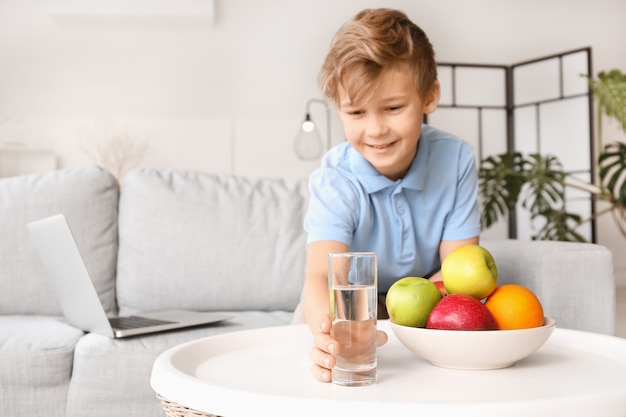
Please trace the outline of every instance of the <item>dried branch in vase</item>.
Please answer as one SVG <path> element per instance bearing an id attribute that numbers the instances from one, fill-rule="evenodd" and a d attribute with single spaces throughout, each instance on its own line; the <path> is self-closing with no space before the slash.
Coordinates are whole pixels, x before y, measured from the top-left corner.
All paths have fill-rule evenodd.
<path id="1" fill-rule="evenodd" d="M 146 135 L 114 128 L 106 124 L 100 124 L 100 128 L 92 130 L 84 136 L 87 141 L 83 144 L 82 149 L 94 163 L 100 166 L 113 174 L 121 184 L 126 174 L 132 169 L 137 167 L 144 157 L 148 149 L 148 143 Z"/>

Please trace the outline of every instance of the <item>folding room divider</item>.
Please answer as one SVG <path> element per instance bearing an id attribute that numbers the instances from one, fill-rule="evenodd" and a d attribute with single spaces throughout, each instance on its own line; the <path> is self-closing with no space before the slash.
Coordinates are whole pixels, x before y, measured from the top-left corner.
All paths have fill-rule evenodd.
<path id="1" fill-rule="evenodd" d="M 438 69 L 442 92 L 439 109 L 427 118 L 427 122 L 439 128 L 456 134 L 474 145 L 477 153 L 477 163 L 490 155 L 519 151 L 525 154 L 532 153 L 556 156 L 561 162 L 565 171 L 574 178 L 586 183 L 594 180 L 593 100 L 586 76 L 592 75 L 591 48 L 587 47 L 510 65 L 439 63 Z M 493 237 L 506 237 L 522 239 L 530 239 L 536 226 L 532 224 L 528 213 L 519 206 L 513 213 L 483 233 Z M 591 194 L 566 186 L 566 202 L 568 211 L 578 214 L 584 219 L 589 218 L 596 209 Z M 588 241 L 596 242 L 595 221 L 590 221 L 577 229 Z"/>

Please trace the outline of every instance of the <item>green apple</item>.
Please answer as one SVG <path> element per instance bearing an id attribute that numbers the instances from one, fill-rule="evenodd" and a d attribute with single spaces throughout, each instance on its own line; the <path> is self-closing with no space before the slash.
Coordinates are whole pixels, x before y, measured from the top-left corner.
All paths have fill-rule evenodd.
<path id="1" fill-rule="evenodd" d="M 441 296 L 440 292 L 436 285 L 430 281 L 421 277 L 404 277 L 395 282 L 388 290 L 386 298 L 386 305 L 390 320 L 394 323 L 401 325 L 415 327 L 425 327 L 429 313 L 440 300 Z"/>
<path id="2" fill-rule="evenodd" d="M 449 294 L 461 293 L 470 295 L 480 300 L 485 298 L 491 294 L 497 286 L 497 267 L 494 259 L 490 252 L 483 247 L 478 245 L 466 245 L 455 249 L 446 257 L 442 263 L 441 272 L 445 288 Z"/>

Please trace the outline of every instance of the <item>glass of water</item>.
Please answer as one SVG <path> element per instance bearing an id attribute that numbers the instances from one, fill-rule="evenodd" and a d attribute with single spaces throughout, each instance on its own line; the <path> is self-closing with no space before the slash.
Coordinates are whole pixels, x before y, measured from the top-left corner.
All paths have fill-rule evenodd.
<path id="1" fill-rule="evenodd" d="M 328 256 L 330 304 L 330 313 L 332 324 L 331 336 L 340 343 L 340 352 L 336 356 L 336 364 L 332 371 L 332 381 L 336 384 L 346 386 L 363 386 L 372 384 L 376 381 L 377 369 L 376 347 L 377 293 L 377 255 L 373 252 L 348 252 L 344 253 L 332 253 Z"/>

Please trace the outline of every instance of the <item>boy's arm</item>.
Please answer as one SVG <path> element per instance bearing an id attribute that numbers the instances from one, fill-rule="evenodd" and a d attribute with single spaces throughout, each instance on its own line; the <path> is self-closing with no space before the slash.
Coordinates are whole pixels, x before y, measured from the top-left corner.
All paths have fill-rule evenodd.
<path id="1" fill-rule="evenodd" d="M 306 273 L 303 294 L 304 315 L 314 337 L 314 346 L 309 354 L 313 361 L 312 372 L 317 379 L 327 382 L 331 380 L 331 370 L 337 361 L 332 354 L 338 353 L 336 342 L 330 337 L 331 324 L 329 310 L 328 269 L 328 252 L 345 252 L 349 250 L 347 245 L 334 241 L 320 241 L 310 243 L 307 248 Z"/>
<path id="2" fill-rule="evenodd" d="M 321 322 L 324 316 L 329 316 L 328 264 L 328 254 L 332 252 L 345 252 L 349 251 L 349 247 L 345 244 L 334 241 L 319 241 L 310 243 L 307 248 L 306 268 L 306 272 L 303 295 L 304 310 L 305 318 L 311 329 L 315 332 L 319 331 Z"/>

